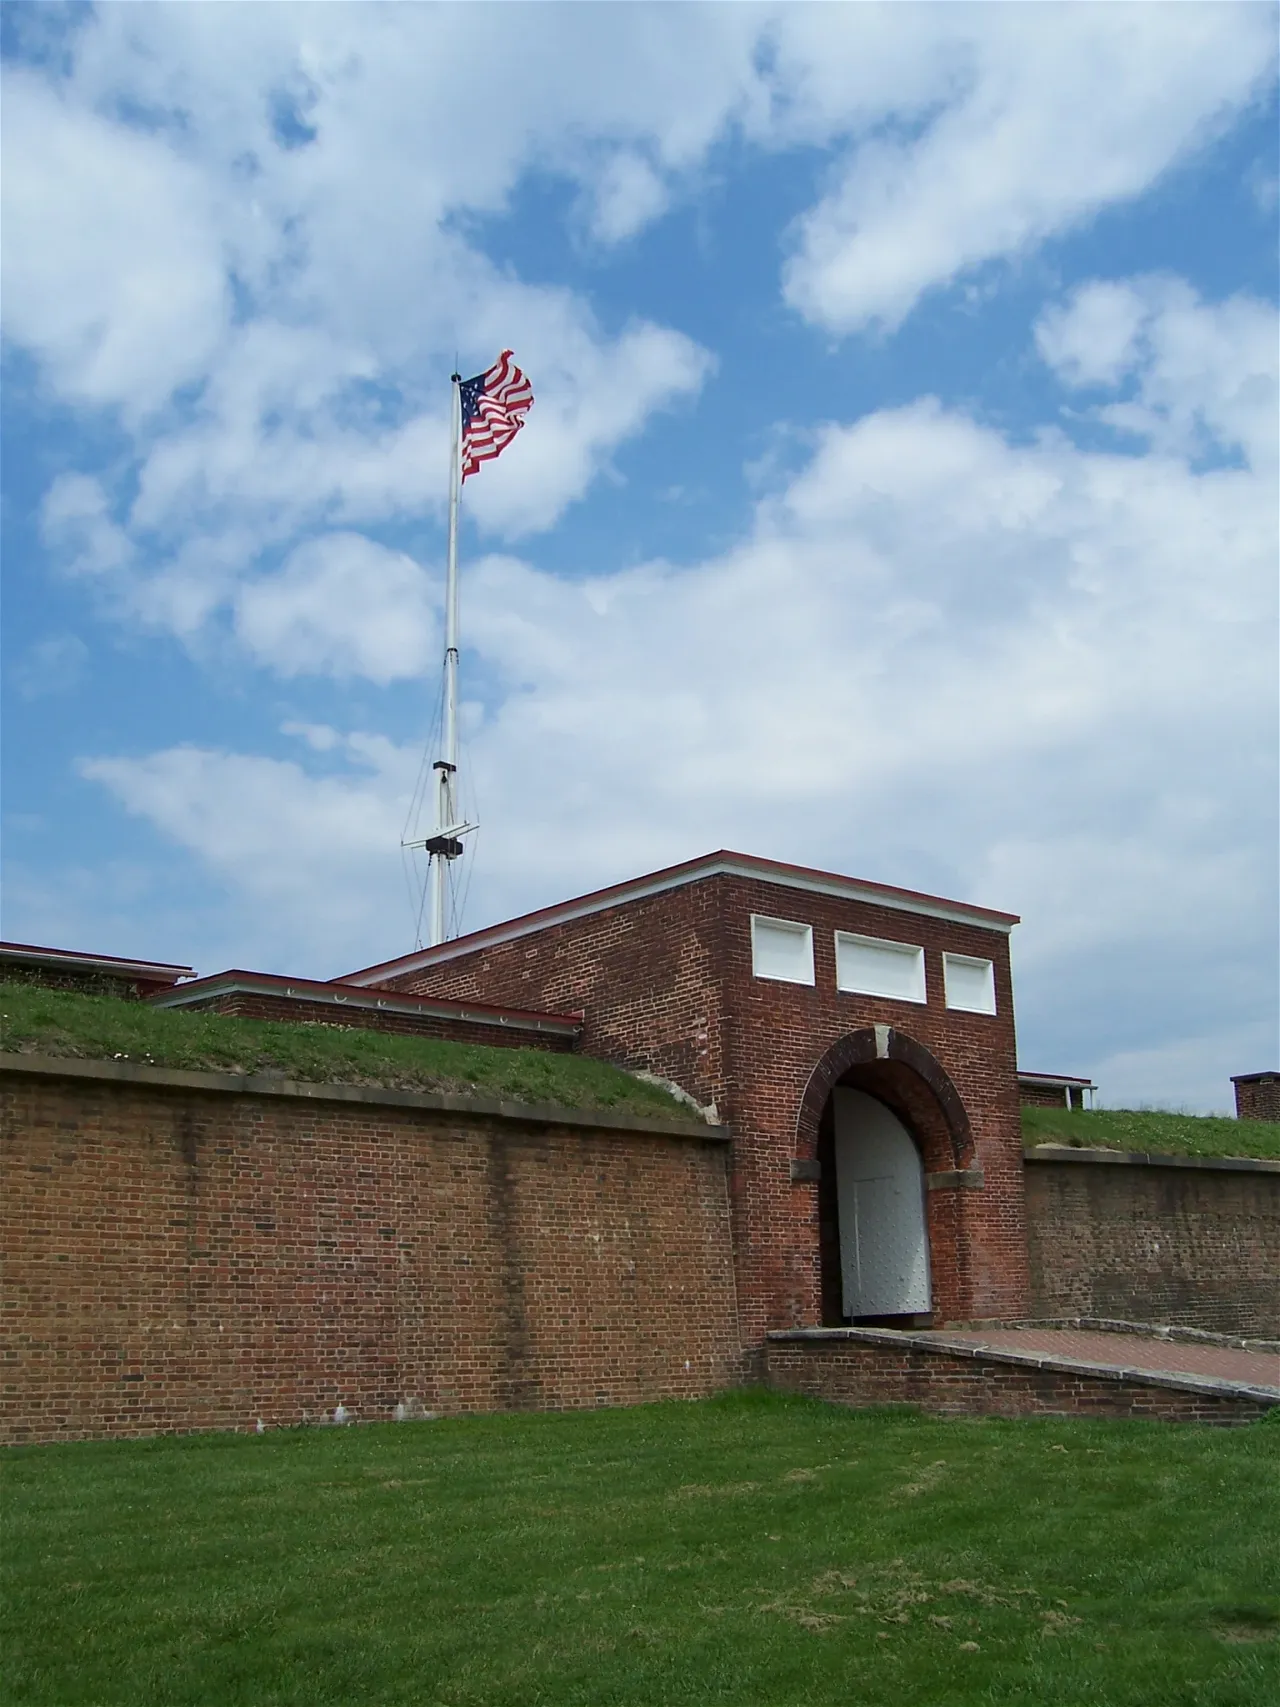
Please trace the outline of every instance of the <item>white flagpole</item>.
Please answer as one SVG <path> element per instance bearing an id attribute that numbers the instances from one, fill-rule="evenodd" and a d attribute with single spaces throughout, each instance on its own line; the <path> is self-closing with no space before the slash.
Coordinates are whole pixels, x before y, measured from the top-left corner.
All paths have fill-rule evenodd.
<path id="1" fill-rule="evenodd" d="M 452 411 L 445 623 L 444 685 L 441 739 L 442 756 L 435 761 L 435 822 L 433 834 L 424 838 L 402 842 L 404 848 L 424 850 L 428 856 L 427 885 L 430 889 L 430 948 L 440 945 L 448 938 L 449 865 L 463 853 L 462 838 L 479 825 L 458 820 L 458 752 L 459 577 L 457 559 L 457 537 L 462 468 L 462 422 L 461 375 L 452 374 Z"/>
<path id="2" fill-rule="evenodd" d="M 432 891 L 430 947 L 444 942 L 447 931 L 448 871 L 453 857 L 457 823 L 455 778 L 457 770 L 457 687 L 459 620 L 457 536 L 461 472 L 461 408 L 460 375 L 452 375 L 452 420 L 448 532 L 442 757 L 435 762 L 436 786 L 435 848 L 430 848 Z"/>

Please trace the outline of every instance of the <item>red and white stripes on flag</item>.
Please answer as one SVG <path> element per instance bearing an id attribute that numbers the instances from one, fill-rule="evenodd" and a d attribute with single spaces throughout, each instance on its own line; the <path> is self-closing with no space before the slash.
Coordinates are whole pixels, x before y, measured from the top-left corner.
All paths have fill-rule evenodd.
<path id="1" fill-rule="evenodd" d="M 461 476 L 463 480 L 478 470 L 482 462 L 498 456 L 524 423 L 523 418 L 534 400 L 531 385 L 524 373 L 514 364 L 511 350 L 504 350 L 493 366 L 484 373 L 460 384 L 461 420 Z"/>

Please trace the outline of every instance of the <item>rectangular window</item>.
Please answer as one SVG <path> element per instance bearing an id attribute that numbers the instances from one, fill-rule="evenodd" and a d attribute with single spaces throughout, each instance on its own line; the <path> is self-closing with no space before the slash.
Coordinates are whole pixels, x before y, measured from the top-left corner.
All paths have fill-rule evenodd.
<path id="1" fill-rule="evenodd" d="M 810 985 L 815 984 L 812 931 L 809 925 L 752 915 L 751 924 L 753 973 L 757 977 Z"/>
<path id="2" fill-rule="evenodd" d="M 921 947 L 841 932 L 835 934 L 837 980 L 838 990 L 919 1003 L 926 1002 L 924 952 Z"/>
<path id="3" fill-rule="evenodd" d="M 943 955 L 946 1006 L 957 1010 L 992 1015 L 996 1013 L 996 1002 L 993 963 L 989 960 L 948 953 Z"/>

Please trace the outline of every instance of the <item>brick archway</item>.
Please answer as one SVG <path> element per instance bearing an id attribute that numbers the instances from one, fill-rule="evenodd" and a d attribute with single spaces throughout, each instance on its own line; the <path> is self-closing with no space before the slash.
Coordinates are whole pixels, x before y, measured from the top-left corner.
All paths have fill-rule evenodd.
<path id="1" fill-rule="evenodd" d="M 841 1325 L 839 1217 L 834 1169 L 833 1090 L 841 1084 L 869 1092 L 901 1120 L 918 1148 L 924 1177 L 930 1182 L 926 1200 L 934 1319 L 960 1319 L 972 1313 L 969 1240 L 960 1186 L 965 1169 L 972 1167 L 975 1143 L 967 1112 L 953 1081 L 930 1050 L 915 1039 L 887 1025 L 865 1027 L 843 1036 L 825 1052 L 811 1073 L 800 1103 L 796 1126 L 796 1156 L 814 1163 L 815 1192 L 812 1224 L 816 1320 L 827 1326 Z"/>
<path id="2" fill-rule="evenodd" d="M 974 1143 L 968 1115 L 959 1094 L 942 1065 L 927 1048 L 908 1035 L 888 1026 L 863 1027 L 842 1037 L 826 1051 L 812 1071 L 801 1100 L 796 1127 L 796 1156 L 809 1159 L 816 1155 L 820 1124 L 834 1086 L 855 1068 L 872 1066 L 876 1063 L 895 1063 L 906 1069 L 928 1089 L 944 1124 L 955 1169 L 965 1169 L 973 1153 Z"/>

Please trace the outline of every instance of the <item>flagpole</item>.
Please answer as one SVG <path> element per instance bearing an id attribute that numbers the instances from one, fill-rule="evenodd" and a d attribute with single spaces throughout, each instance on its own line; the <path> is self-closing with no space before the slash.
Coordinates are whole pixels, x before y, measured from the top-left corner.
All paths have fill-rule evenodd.
<path id="1" fill-rule="evenodd" d="M 448 871 L 454 853 L 451 844 L 457 822 L 455 782 L 458 756 L 457 725 L 457 693 L 459 625 L 459 592 L 457 554 L 457 540 L 461 469 L 461 376 L 455 372 L 452 379 L 450 486 L 449 493 L 442 747 L 442 757 L 435 762 L 436 790 L 435 848 L 431 850 L 431 877 L 433 881 L 430 946 L 435 947 L 445 940 L 447 932 Z"/>
<path id="2" fill-rule="evenodd" d="M 422 850 L 428 855 L 428 869 L 418 916 L 420 921 L 430 891 L 430 948 L 443 944 L 448 936 L 449 866 L 464 853 L 463 838 L 478 828 L 478 823 L 460 821 L 457 782 L 458 754 L 459 582 L 457 556 L 458 521 L 464 447 L 468 473 L 500 453 L 518 431 L 534 397 L 526 375 L 513 363 L 511 350 L 504 350 L 490 369 L 465 383 L 456 371 L 452 376 L 451 436 L 441 755 L 435 762 L 435 824 L 431 836 L 402 840 L 402 850 Z"/>

